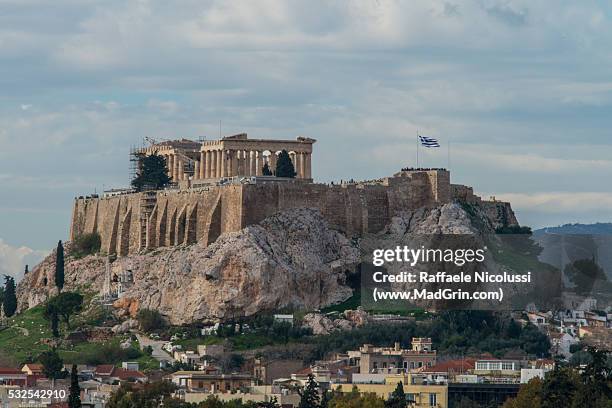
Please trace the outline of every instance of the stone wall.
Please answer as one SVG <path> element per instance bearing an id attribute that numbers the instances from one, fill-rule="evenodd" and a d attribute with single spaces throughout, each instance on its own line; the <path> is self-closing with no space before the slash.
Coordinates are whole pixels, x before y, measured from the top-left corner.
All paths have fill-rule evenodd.
<path id="1" fill-rule="evenodd" d="M 405 211 L 423 207 L 430 207 L 456 200 L 482 205 L 488 215 L 496 220 L 497 225 L 514 224 L 516 220 L 508 202 L 485 202 L 475 195 L 470 187 L 450 184 L 450 172 L 443 170 L 403 171 L 391 177 L 375 181 L 336 185 L 318 184 L 301 181 L 287 182 L 263 182 L 252 184 L 236 184 L 188 189 L 128 194 L 105 198 L 79 198 L 75 199 L 70 236 L 72 241 L 79 234 L 96 232 L 101 235 L 102 251 L 108 254 L 125 255 L 143 250 L 199 242 L 206 246 L 215 241 L 220 234 L 240 230 L 246 226 L 255 224 L 280 211 L 295 208 L 313 208 L 319 210 L 330 224 L 350 237 L 357 236 L 369 232 L 379 232 L 390 222 L 391 218 Z"/>

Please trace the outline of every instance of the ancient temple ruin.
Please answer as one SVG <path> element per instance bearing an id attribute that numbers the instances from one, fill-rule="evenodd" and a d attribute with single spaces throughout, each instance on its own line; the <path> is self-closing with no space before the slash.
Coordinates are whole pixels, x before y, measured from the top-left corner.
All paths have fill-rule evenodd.
<path id="1" fill-rule="evenodd" d="M 246 132 L 216 140 L 207 140 L 199 142 L 185 139 L 160 142 L 138 150 L 138 152 L 146 155 L 155 154 L 163 156 L 166 160 L 169 175 L 173 182 L 188 180 L 200 180 L 240 176 L 261 176 L 264 164 L 268 164 L 270 170 L 275 168 L 278 154 L 284 149 L 290 154 L 298 179 L 311 179 L 313 145 L 317 140 L 304 137 L 298 137 L 294 140 L 248 139 Z"/>

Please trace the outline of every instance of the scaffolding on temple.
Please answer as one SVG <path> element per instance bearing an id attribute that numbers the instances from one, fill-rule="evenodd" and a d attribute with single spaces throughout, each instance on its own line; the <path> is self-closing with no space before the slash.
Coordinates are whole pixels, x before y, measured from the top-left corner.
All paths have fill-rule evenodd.
<path id="1" fill-rule="evenodd" d="M 140 171 L 142 162 L 142 156 L 141 149 L 136 147 L 135 145 L 131 145 L 129 155 L 129 172 L 130 182 L 136 178 Z"/>

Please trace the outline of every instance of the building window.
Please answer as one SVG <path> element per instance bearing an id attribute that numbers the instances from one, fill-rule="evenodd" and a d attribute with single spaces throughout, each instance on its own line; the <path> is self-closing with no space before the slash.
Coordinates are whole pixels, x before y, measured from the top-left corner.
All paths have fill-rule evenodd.
<path id="1" fill-rule="evenodd" d="M 384 362 L 383 361 L 382 368 L 387 368 L 387 364 L 388 363 Z"/>
<path id="2" fill-rule="evenodd" d="M 409 403 L 415 403 L 416 401 L 416 394 L 412 393 L 407 393 L 406 396 L 406 401 Z"/>
<path id="3" fill-rule="evenodd" d="M 437 394 L 433 393 L 430 393 L 429 396 L 429 405 L 433 407 L 437 405 Z"/>

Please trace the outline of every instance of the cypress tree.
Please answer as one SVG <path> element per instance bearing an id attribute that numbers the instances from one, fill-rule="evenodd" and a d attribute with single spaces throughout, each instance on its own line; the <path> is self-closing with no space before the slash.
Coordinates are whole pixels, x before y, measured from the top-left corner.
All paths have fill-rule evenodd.
<path id="1" fill-rule="evenodd" d="M 319 387 L 312 374 L 309 374 L 307 382 L 305 388 L 299 392 L 300 396 L 300 402 L 298 408 L 319 408 L 320 404 L 320 398 L 318 390 Z"/>
<path id="2" fill-rule="evenodd" d="M 294 166 L 289 154 L 286 150 L 282 150 L 278 157 L 276 165 L 276 170 L 275 175 L 278 177 L 283 177 L 294 178 L 297 174 L 295 170 Z"/>
<path id="3" fill-rule="evenodd" d="M 56 254 L 55 277 L 55 283 L 59 290 L 61 291 L 64 285 L 64 250 L 61 239 L 58 243 Z"/>
<path id="4" fill-rule="evenodd" d="M 55 379 L 61 378 L 63 369 L 63 362 L 61 358 L 54 347 L 52 350 L 41 353 L 38 359 L 43 367 L 43 373 L 47 378 L 52 379 L 53 387 L 55 384 Z"/>
<path id="5" fill-rule="evenodd" d="M 387 401 L 385 405 L 389 408 L 403 408 L 407 406 L 406 397 L 403 387 L 403 383 L 401 381 L 397 383 L 396 389 L 392 393 L 390 397 Z"/>
<path id="6" fill-rule="evenodd" d="M 58 338 L 60 337 L 59 328 L 59 318 L 57 312 L 53 311 L 50 315 L 49 318 L 51 322 L 51 328 L 53 337 Z"/>
<path id="7" fill-rule="evenodd" d="M 273 174 L 268 165 L 268 163 L 265 163 L 262 169 L 262 175 L 267 176 L 272 176 Z"/>
<path id="8" fill-rule="evenodd" d="M 161 189 L 170 183 L 171 179 L 168 175 L 168 170 L 165 158 L 156 153 L 148 156 L 142 155 L 138 155 L 139 169 L 135 178 L 131 181 L 131 185 L 138 191 L 149 188 L 157 189 Z"/>
<path id="9" fill-rule="evenodd" d="M 81 406 L 80 393 L 80 389 L 78 381 L 78 377 L 77 368 L 73 363 L 71 373 L 71 384 L 69 390 L 68 404 L 70 408 L 80 408 Z"/>
<path id="10" fill-rule="evenodd" d="M 15 313 L 17 309 L 17 302 L 15 282 L 13 277 L 5 275 L 5 283 L 3 301 L 3 307 L 4 313 L 6 317 L 12 317 Z"/>

